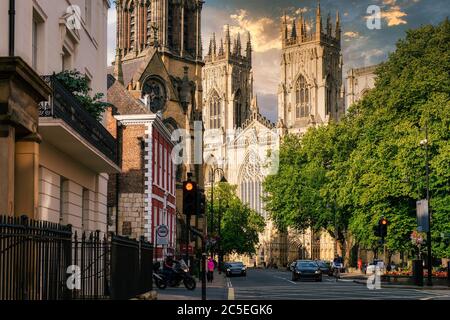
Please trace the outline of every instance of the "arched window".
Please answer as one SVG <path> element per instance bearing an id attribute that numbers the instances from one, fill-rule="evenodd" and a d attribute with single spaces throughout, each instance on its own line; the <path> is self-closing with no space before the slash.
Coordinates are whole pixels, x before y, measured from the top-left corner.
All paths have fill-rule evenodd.
<path id="1" fill-rule="evenodd" d="M 326 86 L 326 113 L 327 115 L 332 113 L 332 103 L 333 99 L 332 94 L 332 84 L 329 76 L 327 77 Z"/>
<path id="2" fill-rule="evenodd" d="M 243 118 L 242 97 L 240 90 L 238 90 L 235 95 L 234 103 L 235 105 L 234 116 L 235 114 L 235 126 L 239 128 L 240 127 L 241 127 L 244 120 Z"/>
<path id="3" fill-rule="evenodd" d="M 210 98 L 209 102 L 210 120 L 210 129 L 217 129 L 221 127 L 221 102 L 219 97 L 216 93 Z"/>
<path id="4" fill-rule="evenodd" d="M 310 91 L 305 79 L 302 75 L 301 75 L 297 81 L 296 88 L 296 118 L 301 118 L 309 116 L 310 112 Z"/>

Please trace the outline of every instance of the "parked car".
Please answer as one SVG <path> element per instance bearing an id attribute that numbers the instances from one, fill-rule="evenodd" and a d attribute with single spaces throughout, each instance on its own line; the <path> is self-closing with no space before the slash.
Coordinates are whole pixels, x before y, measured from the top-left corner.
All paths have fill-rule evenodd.
<path id="1" fill-rule="evenodd" d="M 226 277 L 230 277 L 234 275 L 245 276 L 246 276 L 247 267 L 241 262 L 229 262 L 225 264 Z"/>
<path id="2" fill-rule="evenodd" d="M 322 273 L 322 274 L 326 274 L 330 275 L 332 274 L 331 267 L 331 263 L 327 261 L 319 260 L 316 261 L 316 262 L 318 265 Z"/>
<path id="3" fill-rule="evenodd" d="M 383 274 L 384 274 L 386 270 L 385 265 L 383 260 L 374 260 L 374 261 L 368 264 L 365 271 L 366 274 L 374 274 L 377 268 L 379 268 L 380 272 Z"/>
<path id="4" fill-rule="evenodd" d="M 309 260 L 298 260 L 295 265 L 294 270 L 292 273 L 292 281 L 296 281 L 304 279 L 309 279 L 314 280 L 320 282 L 322 281 L 322 273 L 319 266 L 315 261 Z"/>

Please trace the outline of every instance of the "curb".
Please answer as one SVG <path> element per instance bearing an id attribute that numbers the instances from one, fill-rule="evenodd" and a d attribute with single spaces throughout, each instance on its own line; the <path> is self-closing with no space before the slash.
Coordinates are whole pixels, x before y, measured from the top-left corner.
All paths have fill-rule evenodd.
<path id="1" fill-rule="evenodd" d="M 400 285 L 383 283 L 381 285 L 382 288 L 392 288 L 407 289 L 426 290 L 450 290 L 450 287 L 436 286 L 429 287 L 425 286 L 421 287 L 422 286 L 402 285 Z M 365 281 L 357 280 L 353 280 L 353 282 L 358 284 L 365 285 L 368 283 Z"/>

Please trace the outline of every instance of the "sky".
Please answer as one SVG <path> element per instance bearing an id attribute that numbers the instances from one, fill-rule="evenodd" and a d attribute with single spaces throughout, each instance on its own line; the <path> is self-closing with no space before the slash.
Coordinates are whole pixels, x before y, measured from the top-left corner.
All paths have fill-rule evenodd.
<path id="1" fill-rule="evenodd" d="M 250 32 L 254 50 L 253 58 L 254 90 L 258 97 L 261 113 L 272 121 L 276 123 L 277 113 L 277 92 L 280 79 L 279 78 L 281 50 L 281 35 L 280 31 L 282 18 L 285 12 L 289 19 L 299 17 L 301 12 L 304 16 L 314 18 L 318 0 L 205 0 L 202 16 L 202 34 L 204 51 L 208 50 L 209 40 L 214 32 L 220 40 L 223 34 L 224 25 L 229 25 L 233 34 Z M 367 66 L 379 63 L 387 59 L 390 52 L 394 51 L 397 40 L 405 37 L 405 33 L 408 29 L 420 27 L 425 24 L 437 24 L 450 16 L 450 0 L 321 0 L 323 23 L 330 12 L 334 24 L 337 9 L 340 13 L 342 29 L 342 50 L 344 62 L 344 80 L 347 72 L 350 68 Z M 116 30 L 116 14 L 113 6 L 108 14 L 108 62 L 111 63 L 114 59 L 115 38 Z M 370 16 L 367 9 L 374 4 L 380 8 L 381 24 L 379 29 L 368 28 L 367 23 Z"/>

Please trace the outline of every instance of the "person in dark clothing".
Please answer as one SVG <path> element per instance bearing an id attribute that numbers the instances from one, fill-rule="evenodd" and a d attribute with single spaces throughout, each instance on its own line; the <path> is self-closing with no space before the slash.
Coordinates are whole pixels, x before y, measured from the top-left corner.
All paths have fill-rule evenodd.
<path id="1" fill-rule="evenodd" d="M 174 272 L 173 268 L 174 264 L 174 261 L 172 256 L 167 256 L 164 263 L 163 268 L 163 273 L 169 283 L 171 282 Z"/>

